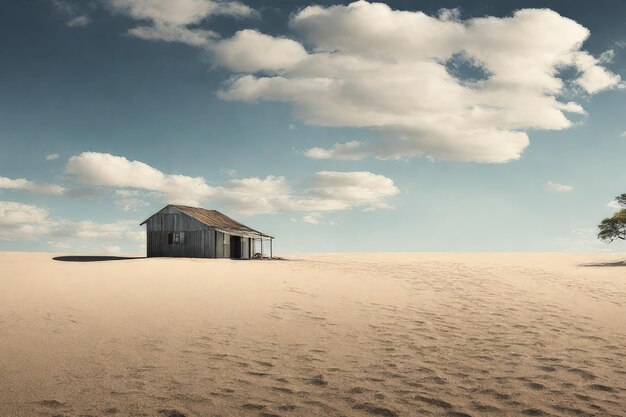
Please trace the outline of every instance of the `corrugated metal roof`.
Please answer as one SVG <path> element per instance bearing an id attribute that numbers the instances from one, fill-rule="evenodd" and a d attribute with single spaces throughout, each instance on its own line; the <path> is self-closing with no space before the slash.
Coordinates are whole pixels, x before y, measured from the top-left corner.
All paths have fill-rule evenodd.
<path id="1" fill-rule="evenodd" d="M 273 238 L 273 237 L 253 229 L 240 223 L 216 210 L 209 210 L 204 208 L 179 205 L 168 205 L 195 219 L 202 223 L 220 230 L 227 233 L 248 235 Z M 140 224 L 143 225 L 147 220 Z"/>

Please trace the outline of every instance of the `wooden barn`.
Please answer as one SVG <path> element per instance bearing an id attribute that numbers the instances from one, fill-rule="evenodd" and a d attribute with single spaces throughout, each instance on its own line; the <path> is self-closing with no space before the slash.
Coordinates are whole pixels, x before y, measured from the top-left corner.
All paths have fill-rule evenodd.
<path id="1" fill-rule="evenodd" d="M 244 225 L 218 211 L 180 205 L 168 205 L 144 221 L 141 225 L 146 224 L 147 232 L 147 257 L 182 257 L 205 258 L 252 258 L 259 254 L 272 257 L 272 242 L 274 238 Z M 269 245 L 262 246 L 264 241 L 269 241 Z"/>

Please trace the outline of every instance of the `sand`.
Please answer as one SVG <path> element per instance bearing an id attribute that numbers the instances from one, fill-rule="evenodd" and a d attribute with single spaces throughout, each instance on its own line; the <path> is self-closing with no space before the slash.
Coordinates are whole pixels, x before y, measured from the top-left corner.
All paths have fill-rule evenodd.
<path id="1" fill-rule="evenodd" d="M 0 416 L 267 416 L 538 416 L 626 416 L 626 265 L 585 266 L 581 264 L 621 262 L 626 257 L 614 254 L 368 254 L 292 255 L 288 261 L 242 261 L 186 259 L 143 259 L 84 262 L 54 261 L 51 254 L 0 253 Z"/>

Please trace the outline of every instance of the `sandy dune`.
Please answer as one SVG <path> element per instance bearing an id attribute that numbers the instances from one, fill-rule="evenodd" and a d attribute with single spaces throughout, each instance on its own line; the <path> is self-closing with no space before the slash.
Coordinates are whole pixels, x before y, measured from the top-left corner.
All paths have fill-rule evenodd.
<path id="1" fill-rule="evenodd" d="M 142 259 L 89 262 L 54 261 L 51 254 L 0 253 L 0 416 L 373 416 L 592 416 L 626 416 L 626 266 L 617 263 L 626 258 L 611 254 L 395 254 L 294 255 L 290 261 L 244 261 L 181 259 Z M 608 263 L 604 266 L 581 266 L 586 263 Z"/>

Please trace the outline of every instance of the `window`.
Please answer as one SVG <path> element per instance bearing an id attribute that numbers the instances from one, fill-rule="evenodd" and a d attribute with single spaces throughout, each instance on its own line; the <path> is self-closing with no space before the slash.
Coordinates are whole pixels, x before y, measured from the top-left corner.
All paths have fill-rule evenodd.
<path id="1" fill-rule="evenodd" d="M 168 244 L 183 244 L 184 242 L 184 232 L 176 232 L 172 233 L 168 233 Z"/>
<path id="2" fill-rule="evenodd" d="M 223 244 L 225 245 L 229 245 L 230 243 L 230 238 L 228 234 L 226 233 L 224 233 L 223 236 Z"/>

